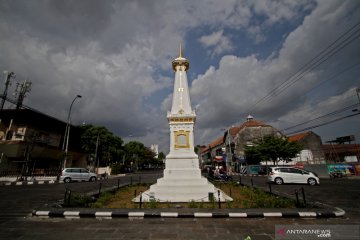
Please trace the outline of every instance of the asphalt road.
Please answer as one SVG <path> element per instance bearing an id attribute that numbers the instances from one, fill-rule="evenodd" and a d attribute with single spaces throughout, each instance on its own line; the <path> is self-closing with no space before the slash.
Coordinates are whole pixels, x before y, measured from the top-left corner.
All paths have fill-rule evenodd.
<path id="1" fill-rule="evenodd" d="M 326 179 L 320 179 L 320 185 L 312 186 L 301 184 L 287 184 L 279 185 L 271 184 L 271 190 L 276 193 L 280 193 L 289 197 L 295 198 L 295 191 L 298 191 L 300 200 L 302 199 L 301 188 L 304 188 L 306 202 L 310 204 L 313 203 L 321 203 L 336 207 L 339 207 L 346 211 L 348 215 L 353 215 L 355 218 L 360 215 L 360 177 L 350 177 L 348 178 Z M 268 191 L 269 191 L 269 185 L 265 176 L 257 177 L 243 177 L 241 177 L 241 183 L 251 186 L 251 179 L 254 186 L 260 187 Z M 240 177 L 235 177 L 235 180 L 240 181 Z"/>
<path id="2" fill-rule="evenodd" d="M 117 179 L 110 179 L 93 183 L 72 183 L 68 185 L 62 184 L 15 186 L 0 186 L 0 207 L 2 214 L 0 218 L 0 239 L 136 239 L 244 239 L 249 236 L 253 239 L 274 239 L 275 225 L 279 224 L 313 225 L 360 225 L 359 208 L 360 179 L 349 179 L 323 180 L 319 186 L 293 185 L 272 186 L 272 190 L 288 194 L 293 194 L 295 189 L 304 187 L 307 198 L 311 201 L 318 201 L 345 209 L 347 213 L 344 217 L 324 219 L 275 218 L 229 219 L 225 218 L 217 219 L 212 218 L 196 219 L 173 219 L 169 218 L 145 219 L 138 218 L 126 219 L 74 219 L 52 218 L 47 219 L 31 217 L 32 210 L 50 203 L 55 203 L 63 198 L 65 189 L 70 187 L 74 191 L 84 192 L 91 191 L 97 191 L 101 182 L 102 189 L 119 184 Z M 141 174 L 141 181 L 152 182 L 162 174 L 157 173 L 151 174 Z M 264 177 L 253 177 L 253 185 L 269 188 Z M 131 180 L 130 176 L 120 178 L 120 184 L 125 183 Z M 251 184 L 251 177 L 242 177 L 242 183 Z M 133 175 L 132 179 L 135 183 L 140 179 L 138 175 Z"/>

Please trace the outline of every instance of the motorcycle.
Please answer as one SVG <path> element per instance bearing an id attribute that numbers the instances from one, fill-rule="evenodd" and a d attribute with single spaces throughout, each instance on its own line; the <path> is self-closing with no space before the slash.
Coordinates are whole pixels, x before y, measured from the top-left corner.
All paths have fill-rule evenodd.
<path id="1" fill-rule="evenodd" d="M 331 179 L 332 178 L 343 178 L 344 176 L 343 172 L 339 171 L 334 171 L 329 173 Z"/>

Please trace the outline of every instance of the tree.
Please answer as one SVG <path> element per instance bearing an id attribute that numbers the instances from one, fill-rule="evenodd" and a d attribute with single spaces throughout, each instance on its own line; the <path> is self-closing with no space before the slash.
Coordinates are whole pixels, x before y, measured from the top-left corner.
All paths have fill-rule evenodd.
<path id="1" fill-rule="evenodd" d="M 166 157 L 164 153 L 162 152 L 161 151 L 158 155 L 158 160 L 162 162 Z"/>
<path id="2" fill-rule="evenodd" d="M 132 163 L 133 165 L 134 163 L 136 168 L 141 167 L 150 163 L 154 162 L 155 154 L 155 153 L 148 148 L 144 146 L 144 144 L 140 142 L 134 141 L 130 141 L 130 142 L 124 145 L 124 150 L 126 153 L 126 160 L 127 164 Z"/>
<path id="3" fill-rule="evenodd" d="M 113 162 L 120 161 L 121 157 L 124 153 L 123 146 L 122 147 L 123 141 L 120 137 L 114 136 L 107 128 L 100 126 L 86 125 L 81 127 L 82 132 L 81 137 L 81 146 L 84 151 L 92 156 L 93 156 L 94 166 L 99 160 L 99 165 L 106 166 Z M 96 156 L 97 159 L 95 159 L 95 154 Z"/>
<path id="4" fill-rule="evenodd" d="M 283 160 L 287 162 L 291 161 L 291 158 L 294 158 L 303 148 L 303 146 L 297 142 L 289 142 L 287 138 L 284 138 L 272 135 L 269 135 L 258 141 L 252 146 L 245 146 L 245 156 L 249 163 L 253 164 L 257 164 L 263 161 L 269 160 L 273 162 L 275 166 L 278 162 L 278 161 Z"/>

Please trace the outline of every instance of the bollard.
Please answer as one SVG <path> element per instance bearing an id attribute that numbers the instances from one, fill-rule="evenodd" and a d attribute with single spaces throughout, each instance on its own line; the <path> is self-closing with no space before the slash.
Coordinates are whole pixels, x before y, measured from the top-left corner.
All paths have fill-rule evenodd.
<path id="1" fill-rule="evenodd" d="M 269 191 L 271 195 L 272 193 L 271 183 L 269 181 L 268 186 L 269 184 Z"/>
<path id="2" fill-rule="evenodd" d="M 99 192 L 98 193 L 99 197 L 100 197 L 102 185 L 101 181 L 99 184 Z"/>
<path id="3" fill-rule="evenodd" d="M 65 190 L 64 201 L 64 205 L 66 205 L 68 201 L 68 192 L 70 191 L 67 187 Z"/>
<path id="4" fill-rule="evenodd" d="M 68 193 L 67 206 L 70 206 L 71 196 L 71 190 L 67 191 L 70 193 Z"/>
<path id="5" fill-rule="evenodd" d="M 214 202 L 214 193 L 212 192 L 208 192 L 208 198 L 210 202 Z"/>
<path id="6" fill-rule="evenodd" d="M 135 188 L 134 193 L 134 197 L 136 197 L 137 191 Z"/>
<path id="7" fill-rule="evenodd" d="M 253 188 L 253 179 L 251 177 L 251 185 Z"/>
<path id="8" fill-rule="evenodd" d="M 232 191 L 231 186 L 229 190 L 230 194 L 230 197 L 232 197 Z"/>
<path id="9" fill-rule="evenodd" d="M 303 187 L 301 187 L 302 194 L 304 206 L 306 207 L 306 203 L 305 192 Z"/>
<path id="10" fill-rule="evenodd" d="M 221 209 L 221 205 L 220 196 L 220 190 L 218 190 L 218 205 L 219 209 Z"/>
<path id="11" fill-rule="evenodd" d="M 298 191 L 296 190 L 295 189 L 296 202 L 296 206 L 299 207 L 300 206 L 299 201 Z"/>
<path id="12" fill-rule="evenodd" d="M 67 201 L 68 189 L 69 188 L 66 188 L 64 196 L 64 205 L 66 205 Z"/>
<path id="13" fill-rule="evenodd" d="M 142 207 L 142 192 L 140 190 L 140 199 L 139 206 L 141 210 Z"/>
<path id="14" fill-rule="evenodd" d="M 118 179 L 117 184 L 117 188 L 119 191 L 120 185 L 120 179 Z"/>

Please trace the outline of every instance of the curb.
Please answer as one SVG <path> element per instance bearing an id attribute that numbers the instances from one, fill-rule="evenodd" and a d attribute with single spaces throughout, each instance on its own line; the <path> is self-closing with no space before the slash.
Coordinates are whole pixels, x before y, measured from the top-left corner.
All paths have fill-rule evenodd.
<path id="1" fill-rule="evenodd" d="M 339 208 L 335 208 L 334 211 L 314 211 L 305 212 L 307 211 L 271 212 L 187 212 L 162 212 L 146 211 L 142 212 L 138 211 L 128 211 L 130 212 L 122 211 L 88 211 L 90 210 L 82 211 L 54 210 L 47 211 L 41 210 L 32 212 L 32 216 L 36 217 L 49 218 L 98 218 L 102 219 L 125 218 L 263 218 L 267 217 L 284 218 L 325 218 L 340 217 L 345 215 L 345 211 Z"/>
<path id="2" fill-rule="evenodd" d="M 0 182 L 0 186 L 15 186 L 32 185 L 37 185 L 50 184 L 59 183 L 59 181 L 49 180 L 46 180 L 42 181 L 24 181 L 8 182 Z"/>
<path id="3" fill-rule="evenodd" d="M 32 181 L 0 181 L 0 186 L 17 186 L 30 185 L 34 185 L 39 184 L 37 185 L 46 184 L 62 183 L 64 183 L 57 180 L 36 180 Z M 118 177 L 123 177 L 127 175 L 125 174 L 116 174 L 114 178 Z M 98 177 L 98 181 L 102 179 Z M 114 177 L 111 177 L 109 178 L 113 178 Z"/>

